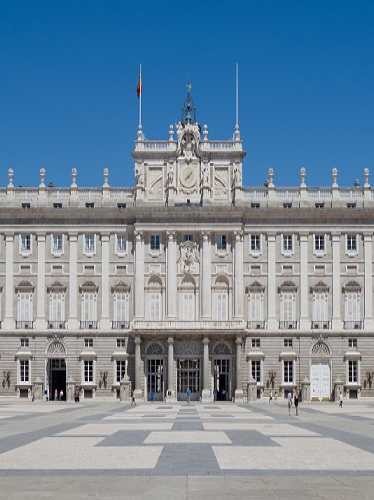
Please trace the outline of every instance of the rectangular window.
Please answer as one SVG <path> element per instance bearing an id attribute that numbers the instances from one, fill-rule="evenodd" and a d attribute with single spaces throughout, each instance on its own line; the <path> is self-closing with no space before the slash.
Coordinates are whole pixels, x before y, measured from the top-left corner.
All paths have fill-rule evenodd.
<path id="1" fill-rule="evenodd" d="M 154 292 L 149 294 L 149 319 L 152 321 L 160 321 L 161 319 L 161 297 L 162 299 L 161 293 L 157 292 Z"/>
<path id="2" fill-rule="evenodd" d="M 260 338 L 252 338 L 251 344 L 252 346 L 252 348 L 260 348 L 261 342 L 260 343 Z"/>
<path id="3" fill-rule="evenodd" d="M 152 234 L 150 237 L 150 247 L 151 251 L 159 251 L 160 249 L 160 235 L 158 234 Z"/>
<path id="4" fill-rule="evenodd" d="M 86 208 L 94 208 L 94 203 L 92 202 L 88 202 L 85 204 Z"/>
<path id="5" fill-rule="evenodd" d="M 314 268 L 315 273 L 321 274 L 325 273 L 325 265 L 321 264 L 319 265 L 315 265 Z"/>
<path id="6" fill-rule="evenodd" d="M 280 299 L 280 320 L 283 322 L 292 322 L 296 321 L 296 298 L 295 293 L 289 292 L 282 292 Z"/>
<path id="7" fill-rule="evenodd" d="M 291 265 L 282 265 L 282 272 L 286 274 L 292 274 L 293 272 L 293 266 Z"/>
<path id="8" fill-rule="evenodd" d="M 125 209 L 126 207 L 126 203 L 117 203 L 117 208 L 121 209 Z"/>
<path id="9" fill-rule="evenodd" d="M 97 322 L 97 297 L 96 293 L 92 292 L 84 292 L 81 296 L 81 322 Z"/>
<path id="10" fill-rule="evenodd" d="M 89 254 L 94 254 L 95 252 L 95 234 L 85 234 L 84 237 L 84 253 Z"/>
<path id="11" fill-rule="evenodd" d="M 126 361 L 124 360 L 117 360 L 116 363 L 116 380 L 119 384 L 125 375 L 126 371 Z"/>
<path id="12" fill-rule="evenodd" d="M 194 321 L 195 317 L 195 296 L 194 292 L 186 291 L 182 291 L 180 294 L 180 319 L 186 321 Z"/>
<path id="13" fill-rule="evenodd" d="M 119 291 L 113 293 L 113 321 L 120 327 L 123 322 L 127 322 L 129 318 L 129 294 L 126 292 Z"/>
<path id="14" fill-rule="evenodd" d="M 61 209 L 63 207 L 62 203 L 53 203 L 53 208 L 57 209 Z"/>
<path id="15" fill-rule="evenodd" d="M 285 338 L 284 341 L 284 347 L 285 347 L 289 348 L 293 346 L 293 339 L 289 338 Z"/>
<path id="16" fill-rule="evenodd" d="M 357 251 L 357 235 L 355 234 L 347 234 L 346 237 L 346 248 L 347 252 L 354 253 L 358 252 Z"/>
<path id="17" fill-rule="evenodd" d="M 322 202 L 319 202 L 315 203 L 315 208 L 324 208 L 325 204 Z"/>
<path id="18" fill-rule="evenodd" d="M 55 326 L 59 327 L 59 323 L 63 324 L 65 320 L 65 293 L 61 291 L 61 292 L 56 291 L 50 293 L 49 298 L 49 322 Z"/>
<path id="19" fill-rule="evenodd" d="M 84 265 L 84 272 L 86 272 L 91 273 L 95 271 L 95 266 L 93 265 Z"/>
<path id="20" fill-rule="evenodd" d="M 20 252 L 23 253 L 31 253 L 31 234 L 21 234 L 20 237 Z"/>
<path id="21" fill-rule="evenodd" d="M 293 238 L 291 234 L 284 234 L 283 237 L 283 241 L 282 243 L 283 247 L 283 251 L 289 253 L 293 251 Z"/>
<path id="22" fill-rule="evenodd" d="M 52 272 L 62 272 L 63 268 L 63 266 L 59 264 L 60 265 L 52 265 Z"/>
<path id="23" fill-rule="evenodd" d="M 261 291 L 257 292 L 253 291 L 253 292 L 249 293 L 248 300 L 249 300 L 248 305 L 248 321 L 253 322 L 257 322 L 262 323 L 264 320 L 264 295 Z"/>
<path id="24" fill-rule="evenodd" d="M 349 360 L 348 363 L 348 379 L 349 383 L 358 383 L 358 362 L 355 360 Z"/>
<path id="25" fill-rule="evenodd" d="M 21 205 L 23 209 L 27 209 L 31 208 L 31 204 L 27 202 L 23 202 L 25 203 L 21 203 L 23 204 Z"/>
<path id="26" fill-rule="evenodd" d="M 22 338 L 21 337 L 20 342 L 21 347 L 29 347 L 29 339 L 27 338 Z"/>
<path id="27" fill-rule="evenodd" d="M 183 237 L 183 241 L 193 241 L 193 235 L 191 234 L 184 234 Z"/>
<path id="28" fill-rule="evenodd" d="M 250 234 L 250 249 L 251 253 L 259 253 L 261 250 L 261 246 L 260 235 L 256 234 L 252 234 L 251 236 Z"/>
<path id="29" fill-rule="evenodd" d="M 88 348 L 92 348 L 93 346 L 93 339 L 91 338 L 85 338 L 84 341 L 84 346 Z"/>
<path id="30" fill-rule="evenodd" d="M 17 294 L 17 311 L 16 318 L 17 322 L 23 323 L 27 324 L 33 321 L 33 294 L 29 292 L 21 292 Z"/>
<path id="31" fill-rule="evenodd" d="M 228 319 L 228 296 L 227 292 L 219 292 L 215 293 L 215 320 L 220 321 L 227 321 Z"/>
<path id="32" fill-rule="evenodd" d="M 27 273 L 31 272 L 31 266 L 29 265 L 20 265 L 20 272 L 23 273 Z"/>
<path id="33" fill-rule="evenodd" d="M 353 291 L 351 292 L 346 292 L 344 295 L 344 299 L 345 313 L 344 318 L 345 322 L 352 324 L 352 328 L 353 326 L 361 321 L 361 293 Z"/>
<path id="34" fill-rule="evenodd" d="M 316 252 L 321 252 L 321 253 L 325 251 L 325 235 L 323 234 L 315 234 L 314 239 L 314 248 Z"/>
<path id="35" fill-rule="evenodd" d="M 319 326 L 323 327 L 323 323 L 328 321 L 328 299 L 329 295 L 327 291 L 326 292 L 322 291 L 320 292 L 318 291 L 312 293 L 312 319 L 313 323 L 322 323 Z"/>
<path id="36" fill-rule="evenodd" d="M 284 361 L 284 383 L 288 384 L 286 383 L 292 384 L 293 382 L 293 361 Z"/>
<path id="37" fill-rule="evenodd" d="M 117 348 L 126 348 L 126 340 L 123 338 L 118 338 L 116 342 Z"/>
<path id="38" fill-rule="evenodd" d="M 348 340 L 348 344 L 349 348 L 357 348 L 357 338 L 349 338 Z"/>
<path id="39" fill-rule="evenodd" d="M 27 383 L 30 381 L 29 378 L 29 360 L 20 360 L 20 382 L 23 383 Z"/>
<path id="40" fill-rule="evenodd" d="M 251 208 L 258 209 L 260 208 L 260 203 L 256 202 L 251 202 Z"/>
<path id="41" fill-rule="evenodd" d="M 261 361 L 259 360 L 252 360 L 251 364 L 252 372 L 252 377 L 257 383 L 261 383 Z"/>
<path id="42" fill-rule="evenodd" d="M 120 274 L 125 274 L 127 269 L 127 266 L 125 265 L 117 265 L 116 268 L 117 273 Z"/>
<path id="43" fill-rule="evenodd" d="M 126 245 L 127 243 L 126 236 L 123 232 L 122 234 L 117 234 L 116 239 L 116 250 L 117 254 L 122 254 L 126 253 Z"/>
<path id="44" fill-rule="evenodd" d="M 63 252 L 63 236 L 62 234 L 54 233 L 56 234 L 52 234 L 52 253 L 55 254 L 62 254 Z"/>
<path id="45" fill-rule="evenodd" d="M 93 383 L 93 360 L 85 360 L 84 363 L 84 382 L 87 383 Z"/>
<path id="46" fill-rule="evenodd" d="M 216 245 L 217 243 L 217 250 L 221 251 L 225 251 L 227 248 L 227 238 L 225 234 L 222 234 L 217 236 Z"/>

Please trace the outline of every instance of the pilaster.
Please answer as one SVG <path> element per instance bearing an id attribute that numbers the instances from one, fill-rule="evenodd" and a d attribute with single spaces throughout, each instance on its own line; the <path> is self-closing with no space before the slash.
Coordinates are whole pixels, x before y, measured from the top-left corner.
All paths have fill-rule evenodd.
<path id="1" fill-rule="evenodd" d="M 46 329 L 47 324 L 46 321 L 46 315 L 45 310 L 46 302 L 45 298 L 46 294 L 45 285 L 45 267 L 46 245 L 46 234 L 37 234 L 37 253 L 38 257 L 37 278 L 37 310 L 36 323 L 35 325 L 36 329 Z"/>
<path id="2" fill-rule="evenodd" d="M 77 271 L 78 266 L 77 262 L 78 256 L 78 233 L 70 233 L 69 236 L 69 312 L 68 329 L 70 330 L 79 329 L 78 310 L 78 292 Z"/>
<path id="3" fill-rule="evenodd" d="M 210 319 L 212 314 L 211 309 L 211 254 L 210 237 L 210 233 L 206 232 L 202 232 L 202 268 L 201 272 L 202 292 L 202 300 L 201 317 L 204 319 Z"/>
<path id="4" fill-rule="evenodd" d="M 144 307 L 144 235 L 142 231 L 135 231 L 135 319 L 144 319 L 145 308 Z"/>
<path id="5" fill-rule="evenodd" d="M 176 255 L 176 237 L 175 232 L 167 232 L 167 312 L 168 318 L 172 319 L 176 319 L 177 313 L 177 305 L 176 301 L 177 297 L 177 278 Z"/>
<path id="6" fill-rule="evenodd" d="M 213 394 L 211 388 L 210 363 L 209 362 L 209 343 L 210 341 L 208 337 L 204 337 L 203 340 L 203 381 L 202 402 L 211 402 L 213 399 Z"/>
<path id="7" fill-rule="evenodd" d="M 236 370 L 235 399 L 235 403 L 243 401 L 243 391 L 241 385 L 241 354 L 242 344 L 243 340 L 242 337 L 238 336 L 235 341 L 236 347 Z"/>
<path id="8" fill-rule="evenodd" d="M 235 254 L 234 257 L 234 319 L 243 319 L 244 297 L 243 265 L 243 236 L 241 232 L 235 232 L 234 237 L 235 244 L 234 249 Z"/>
<path id="9" fill-rule="evenodd" d="M 142 372 L 141 353 L 141 337 L 136 335 L 135 340 L 135 385 L 134 396 L 136 400 L 140 400 L 143 398 L 142 381 L 143 376 Z"/>
<path id="10" fill-rule="evenodd" d="M 310 322 L 309 306 L 308 281 L 308 233 L 301 233 L 300 236 L 300 329 L 305 330 L 309 329 L 311 325 Z"/>
<path id="11" fill-rule="evenodd" d="M 268 260 L 267 265 L 268 269 L 268 273 L 267 280 L 268 278 L 267 297 L 267 326 L 269 330 L 273 330 L 278 328 L 276 313 L 276 233 L 268 233 L 267 237 L 268 245 Z"/>
<path id="12" fill-rule="evenodd" d="M 332 302 L 333 307 L 332 310 L 332 329 L 339 329 L 342 327 L 341 312 L 341 290 L 340 267 L 340 240 L 341 234 L 335 231 L 332 235 L 332 242 L 333 264 L 332 268 L 333 272 Z"/>
<path id="13" fill-rule="evenodd" d="M 102 307 L 100 325 L 101 329 L 110 329 L 110 300 L 109 265 L 110 235 L 107 233 L 102 233 L 101 236 L 102 265 L 101 280 L 102 281 L 101 285 Z"/>
<path id="14" fill-rule="evenodd" d="M 175 379 L 174 360 L 174 338 L 169 336 L 168 341 L 168 378 L 167 401 L 172 402 L 176 401 L 175 385 L 174 383 Z"/>
<path id="15" fill-rule="evenodd" d="M 373 233 L 364 233 L 364 276 L 365 274 L 364 281 L 364 330 L 371 330 L 374 328 L 373 311 L 373 270 L 372 259 L 373 261 L 372 243 Z"/>
<path id="16" fill-rule="evenodd" d="M 5 235 L 5 314 L 3 328 L 8 330 L 14 329 L 15 325 L 14 308 L 14 234 L 10 233 Z"/>

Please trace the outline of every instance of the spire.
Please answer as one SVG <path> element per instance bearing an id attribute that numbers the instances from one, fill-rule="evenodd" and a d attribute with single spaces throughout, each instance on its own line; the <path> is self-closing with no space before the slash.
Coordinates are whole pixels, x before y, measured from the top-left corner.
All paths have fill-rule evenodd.
<path id="1" fill-rule="evenodd" d="M 188 124 L 196 123 L 196 109 L 193 102 L 192 95 L 192 85 L 190 81 L 186 86 L 187 90 L 187 93 L 185 101 L 182 110 L 182 117 L 181 121 L 183 125 Z"/>

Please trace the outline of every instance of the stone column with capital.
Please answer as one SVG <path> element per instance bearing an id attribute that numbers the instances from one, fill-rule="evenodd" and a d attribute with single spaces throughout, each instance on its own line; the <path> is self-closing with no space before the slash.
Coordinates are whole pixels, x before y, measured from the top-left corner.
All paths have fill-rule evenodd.
<path id="1" fill-rule="evenodd" d="M 373 313 L 373 269 L 372 262 L 373 258 L 372 243 L 372 233 L 364 233 L 364 276 L 365 274 L 364 283 L 364 287 L 365 291 L 364 296 L 364 326 L 365 330 L 371 330 L 374 328 Z"/>
<path id="2" fill-rule="evenodd" d="M 139 231 L 135 231 L 135 319 L 144 319 L 145 312 L 144 303 L 144 236 L 143 232 Z"/>
<path id="3" fill-rule="evenodd" d="M 168 341 L 168 380 L 167 393 L 166 398 L 168 402 L 172 402 L 176 401 L 175 383 L 175 379 L 174 356 L 174 338 L 169 336 Z"/>
<path id="4" fill-rule="evenodd" d="M 37 255 L 38 259 L 37 274 L 37 312 L 35 325 L 36 329 L 46 329 L 47 324 L 46 319 L 46 303 L 45 296 L 46 298 L 45 281 L 45 268 L 46 246 L 46 234 L 37 234 Z"/>
<path id="5" fill-rule="evenodd" d="M 211 257 L 210 234 L 207 232 L 202 232 L 202 257 L 201 280 L 202 287 L 201 311 L 201 315 L 202 319 L 211 319 L 212 315 L 211 308 Z"/>
<path id="6" fill-rule="evenodd" d="M 308 281 L 308 233 L 301 233 L 300 236 L 300 330 L 308 330 L 311 326 L 310 321 L 309 304 Z"/>
<path id="7" fill-rule="evenodd" d="M 3 329 L 14 329 L 15 325 L 14 308 L 14 239 L 14 234 L 6 234 L 5 237 L 5 314 L 3 326 Z"/>
<path id="8" fill-rule="evenodd" d="M 110 291 L 109 276 L 110 272 L 109 265 L 109 256 L 110 234 L 101 234 L 102 254 L 102 261 L 101 284 L 102 308 L 101 314 L 100 325 L 100 329 L 110 329 Z"/>
<path id="9" fill-rule="evenodd" d="M 77 261 L 78 257 L 78 237 L 77 233 L 70 233 L 69 236 L 69 315 L 68 326 L 69 330 L 79 329 L 78 310 L 78 286 L 77 275 L 78 265 Z"/>
<path id="10" fill-rule="evenodd" d="M 241 232 L 235 232 L 234 235 L 234 309 L 234 319 L 243 319 L 244 301 L 244 290 L 243 267 L 243 236 Z"/>
<path id="11" fill-rule="evenodd" d="M 241 337 L 237 337 L 235 341 L 236 345 L 236 379 L 235 398 L 235 402 L 243 402 L 244 395 L 243 392 L 241 385 L 241 357 L 242 359 L 241 352 L 243 339 Z"/>
<path id="12" fill-rule="evenodd" d="M 332 233 L 332 248 L 333 260 L 332 271 L 333 275 L 332 296 L 332 329 L 339 329 L 342 327 L 341 312 L 341 290 L 340 267 L 340 233 Z"/>
<path id="13" fill-rule="evenodd" d="M 144 375 L 142 370 L 141 349 L 141 337 L 137 336 L 135 338 L 135 388 L 133 394 L 136 400 L 143 400 L 143 392 L 142 385 Z"/>
<path id="14" fill-rule="evenodd" d="M 277 301 L 276 292 L 276 233 L 270 233 L 267 235 L 268 247 L 268 258 L 267 267 L 268 275 L 267 298 L 267 327 L 270 331 L 278 328 L 278 324 L 276 314 L 276 305 Z"/>
<path id="15" fill-rule="evenodd" d="M 204 336 L 203 341 L 203 383 L 202 398 L 202 402 L 209 402 L 213 401 L 213 392 L 211 386 L 210 360 L 209 359 L 209 338 Z"/>
<path id="16" fill-rule="evenodd" d="M 171 231 L 167 233 L 167 312 L 168 318 L 172 319 L 176 319 L 177 315 L 177 268 L 176 263 L 177 255 L 176 237 L 175 232 Z"/>

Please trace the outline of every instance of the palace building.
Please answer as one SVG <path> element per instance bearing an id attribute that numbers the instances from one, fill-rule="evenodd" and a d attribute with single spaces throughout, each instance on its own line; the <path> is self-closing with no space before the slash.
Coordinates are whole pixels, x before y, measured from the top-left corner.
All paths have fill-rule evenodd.
<path id="1" fill-rule="evenodd" d="M 40 184 L 34 188 L 15 187 L 13 169 L 8 170 L 8 185 L 0 190 L 0 396 L 37 397 L 48 395 L 51 400 L 62 391 L 69 400 L 78 390 L 82 398 L 127 398 L 133 392 L 137 400 L 183 400 L 190 391 L 192 400 L 245 400 L 277 394 L 281 398 L 297 388 L 305 399 L 331 399 L 341 392 L 348 398 L 374 396 L 373 240 L 374 228 L 374 192 L 369 183 L 369 171 L 364 169 L 364 184 L 346 188 L 339 187 L 337 169 L 332 169 L 332 186 L 320 188 L 308 187 L 305 168 L 300 169 L 300 185 L 283 189 L 275 185 L 273 169 L 268 170 L 266 183 L 260 187 L 243 187 L 242 178 L 245 156 L 238 123 L 230 140 L 211 140 L 207 126 L 198 124 L 189 88 L 179 123 L 169 127 L 165 140 L 148 140 L 139 126 L 133 152 L 135 184 L 127 188 L 110 186 L 108 169 L 104 169 L 103 186 L 86 189 L 77 185 L 77 170 L 72 168 L 70 188 L 49 187 L 44 168 L 40 169 Z"/>

